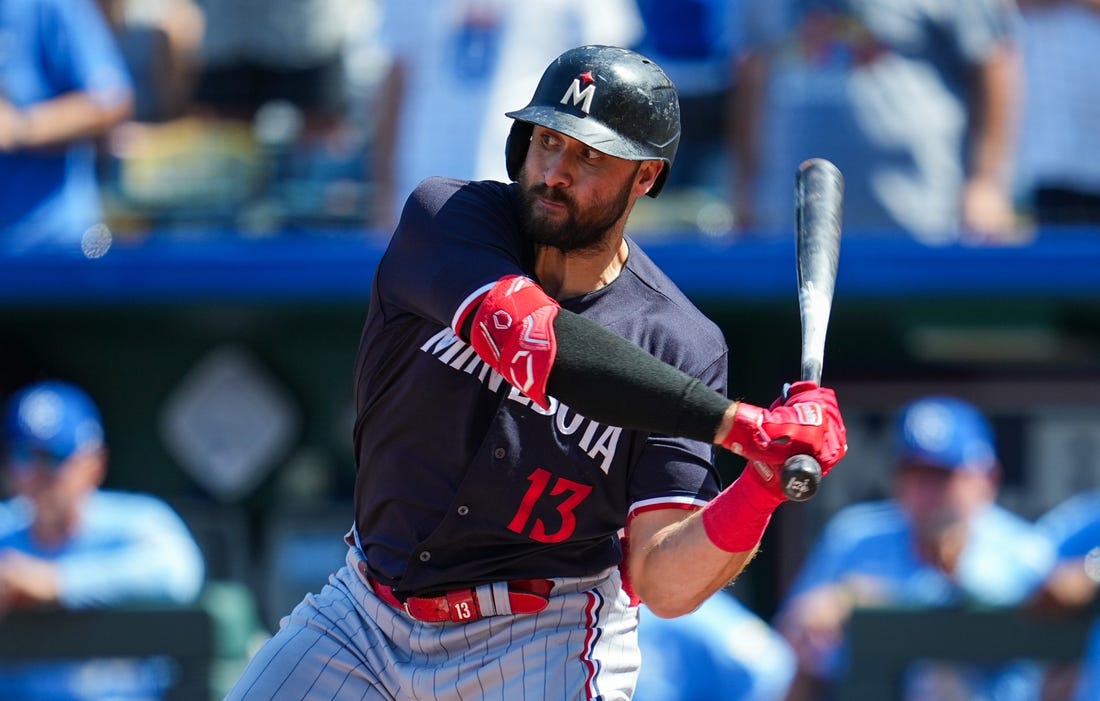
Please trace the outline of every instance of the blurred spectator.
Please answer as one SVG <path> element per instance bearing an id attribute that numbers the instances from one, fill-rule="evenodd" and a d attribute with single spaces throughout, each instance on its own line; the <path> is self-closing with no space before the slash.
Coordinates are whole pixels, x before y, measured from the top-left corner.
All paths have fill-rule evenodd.
<path id="1" fill-rule="evenodd" d="M 642 26 L 634 0 L 604 0 L 598 3 L 582 0 L 384 0 L 379 40 L 385 43 L 390 66 L 379 96 L 373 174 L 375 191 L 373 224 L 379 231 L 391 231 L 403 203 L 418 182 L 431 175 L 508 181 L 503 155 L 511 123 L 504 112 L 526 103 L 547 64 L 568 48 L 586 44 L 633 45 L 641 38 Z"/>
<path id="2" fill-rule="evenodd" d="M 1037 520 L 1037 527 L 1055 544 L 1058 562 L 1031 603 L 1040 611 L 1057 615 L 1079 616 L 1095 603 L 1100 585 L 1100 490 L 1074 495 L 1057 505 Z M 1083 686 L 1076 699 L 1100 699 L 1100 650 L 1093 649 L 1086 657 L 1083 668 L 1076 665 L 1057 665 L 1047 669 L 1043 698 L 1047 700 L 1070 698 L 1071 689 L 1078 684 Z"/>
<path id="3" fill-rule="evenodd" d="M 14 499 L 5 505 L 8 516 L 0 519 L 0 611 L 47 605 L 70 609 L 117 606 L 132 603 L 190 604 L 196 600 L 204 580 L 202 553 L 179 516 L 154 496 L 101 490 L 107 467 L 107 455 L 99 412 L 85 392 L 64 382 L 46 381 L 27 386 L 9 399 L 3 416 L 4 480 Z M 171 681 L 171 673 L 155 660 L 141 661 L 98 660 L 8 664 L 0 669 L 0 698 L 44 701 L 137 698 L 158 698 Z"/>
<path id="4" fill-rule="evenodd" d="M 1057 550 L 1057 564 L 1037 594 L 1036 602 L 1041 608 L 1059 611 L 1077 611 L 1094 601 L 1100 581 L 1100 490 L 1075 495 L 1059 504 L 1038 519 L 1037 526 L 1054 544 Z"/>
<path id="5" fill-rule="evenodd" d="M 676 86 L 680 101 L 682 133 L 676 157 L 676 172 L 670 174 L 665 187 L 719 187 L 726 174 L 717 160 L 722 158 L 727 100 L 731 85 L 731 68 L 739 43 L 739 10 L 742 0 L 637 0 L 646 31 L 636 49 L 662 66 Z"/>
<path id="6" fill-rule="evenodd" d="M 1100 153 L 1100 75 L 1095 71 L 1100 62 L 1100 0 L 1021 0 L 1020 42 L 1023 66 L 1024 84 L 1017 162 L 1018 180 L 1023 202 L 1036 224 L 1100 224 L 1100 160 L 1082 155 Z"/>
<path id="7" fill-rule="evenodd" d="M 751 0 L 746 19 L 749 56 L 739 73 L 744 82 L 741 129 L 757 129 L 735 139 L 745 171 L 738 173 L 739 208 L 744 225 L 788 232 L 793 222 L 793 176 L 800 161 L 817 156 L 831 159 L 846 175 L 844 218 L 846 227 L 863 232 L 890 233 L 900 230 L 928 244 L 942 244 L 966 238 L 983 241 L 1015 236 L 1009 165 L 1016 84 L 1011 5 L 1003 0 L 962 0 L 951 3 L 930 3 L 919 0 L 871 0 L 856 3 L 833 0 Z"/>
<path id="8" fill-rule="evenodd" d="M 346 105 L 343 55 L 355 27 L 349 25 L 357 0 L 198 0 L 205 17 L 205 28 L 201 46 L 201 69 L 194 99 L 196 104 L 220 116 L 251 121 L 261 107 L 272 102 L 286 102 L 301 110 L 306 128 L 324 128 L 341 119 Z"/>
<path id="9" fill-rule="evenodd" d="M 193 0 L 98 0 L 115 34 L 134 82 L 135 98 L 132 120 L 139 122 L 161 122 L 183 116 L 190 105 L 195 85 L 199 50 L 204 30 L 202 12 Z"/>
<path id="10" fill-rule="evenodd" d="M 793 644 L 801 666 L 790 699 L 814 699 L 814 689 L 828 688 L 845 669 L 844 628 L 854 608 L 867 606 L 936 607 L 974 605 L 1007 606 L 1019 604 L 1036 591 L 1053 564 L 1053 548 L 1032 524 L 996 505 L 999 465 L 990 424 L 974 406 L 955 398 L 934 396 L 916 400 L 905 407 L 898 422 L 893 499 L 845 507 L 828 522 L 777 614 L 777 627 Z M 1009 699 L 1036 697 L 1014 694 L 1038 689 L 1040 672 L 1030 664 L 1013 664 L 989 670 L 920 663 L 914 666 L 906 681 L 906 699 L 945 701 L 958 698 Z"/>
<path id="11" fill-rule="evenodd" d="M 1073 697 L 1073 701 L 1094 701 L 1100 697 L 1100 620 L 1093 627 L 1084 655 L 1080 679 Z"/>
<path id="12" fill-rule="evenodd" d="M 633 701 L 782 701 L 795 672 L 795 659 L 792 651 L 784 639 L 738 600 L 731 591 L 723 590 L 709 598 L 691 614 L 672 619 L 657 618 L 643 607 L 639 631 L 639 642 L 642 652 L 642 665 Z"/>
<path id="13" fill-rule="evenodd" d="M 60 246 L 94 255 L 102 245 L 101 212 L 95 166 L 96 148 L 93 141 L 129 116 L 132 104 L 131 82 L 115 40 L 94 0 L 5 0 L 0 5 L 0 140 L 0 231 L 6 249 L 17 252 L 41 244 Z"/>
<path id="14" fill-rule="evenodd" d="M 661 64 L 677 87 L 680 101 L 682 132 L 676 158 L 676 166 L 665 185 L 663 207 L 684 210 L 685 222 L 710 233 L 725 233 L 733 223 L 727 196 L 730 187 L 726 125 L 731 92 L 736 78 L 735 65 L 741 42 L 741 0 L 638 0 L 646 32 L 636 50 Z"/>
<path id="15" fill-rule="evenodd" d="M 144 220 L 145 229 L 160 230 L 181 225 L 225 227 L 244 234 L 268 234 L 300 227 L 353 226 L 361 230 L 367 209 L 366 167 L 372 125 L 359 118 L 364 89 L 372 90 L 379 78 L 362 75 L 371 71 L 362 48 L 373 34 L 376 0 L 168 0 L 156 13 L 139 13 L 130 0 L 105 0 L 125 4 L 130 16 L 122 32 L 144 79 L 145 95 L 162 102 L 155 89 L 173 79 L 177 84 L 170 94 L 179 95 L 188 85 L 183 118 L 127 125 L 113 138 L 110 177 L 123 216 Z M 175 103 L 170 99 L 162 117 L 176 116 Z M 163 53 L 160 69 L 148 61 Z"/>

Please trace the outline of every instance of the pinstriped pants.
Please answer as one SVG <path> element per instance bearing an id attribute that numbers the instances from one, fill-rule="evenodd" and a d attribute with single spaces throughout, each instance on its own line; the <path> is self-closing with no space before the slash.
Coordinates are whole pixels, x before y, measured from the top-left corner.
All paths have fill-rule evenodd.
<path id="1" fill-rule="evenodd" d="M 364 554 L 354 546 L 348 552 L 347 565 L 334 573 L 320 593 L 308 595 L 281 623 L 279 631 L 257 652 L 226 700 L 346 701 L 387 700 L 622 701 L 632 696 L 640 662 L 637 635 L 638 611 L 630 606 L 616 569 L 594 577 L 556 579 L 548 608 L 538 614 L 492 616 L 468 623 L 421 623 L 378 598 L 358 570 Z"/>

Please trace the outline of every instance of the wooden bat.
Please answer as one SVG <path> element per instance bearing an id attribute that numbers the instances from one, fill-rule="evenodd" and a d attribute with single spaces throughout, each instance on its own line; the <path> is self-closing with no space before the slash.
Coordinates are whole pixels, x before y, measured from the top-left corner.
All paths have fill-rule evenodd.
<path id="1" fill-rule="evenodd" d="M 801 323 L 801 380 L 812 380 L 820 385 L 826 335 L 833 299 L 840 248 L 842 203 L 844 185 L 842 173 L 833 163 L 821 158 L 813 158 L 803 162 L 796 173 L 796 261 Z M 781 473 L 781 484 L 786 495 L 793 501 L 806 501 L 816 494 L 821 478 L 820 465 L 812 456 L 796 455 L 786 460 Z"/>

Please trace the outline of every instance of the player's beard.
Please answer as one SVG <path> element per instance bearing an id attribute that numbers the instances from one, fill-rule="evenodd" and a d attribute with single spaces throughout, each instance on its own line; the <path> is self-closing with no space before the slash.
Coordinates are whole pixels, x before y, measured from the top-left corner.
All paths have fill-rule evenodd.
<path id="1" fill-rule="evenodd" d="M 582 213 L 579 206 L 570 194 L 559 188 L 550 187 L 541 181 L 529 186 L 522 185 L 526 180 L 526 168 L 520 174 L 521 213 L 525 231 L 536 244 L 556 248 L 565 253 L 598 248 L 602 245 L 608 231 L 620 221 L 630 205 L 630 194 L 637 169 L 636 165 L 634 173 L 614 196 L 607 200 L 597 200 L 588 208 L 588 212 Z M 564 220 L 552 220 L 538 213 L 536 203 L 539 198 L 563 204 L 569 214 Z"/>

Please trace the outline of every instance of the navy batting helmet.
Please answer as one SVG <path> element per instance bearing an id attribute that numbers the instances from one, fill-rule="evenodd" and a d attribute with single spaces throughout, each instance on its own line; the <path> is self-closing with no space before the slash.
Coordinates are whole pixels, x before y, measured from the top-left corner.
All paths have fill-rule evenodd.
<path id="1" fill-rule="evenodd" d="M 672 82 L 658 65 L 638 53 L 619 47 L 592 45 L 571 49 L 560 55 L 544 72 L 528 106 L 505 114 L 515 120 L 506 145 L 506 163 L 508 175 L 515 181 L 525 159 L 534 125 L 539 125 L 567 135 L 601 152 L 627 160 L 662 160 L 664 165 L 648 195 L 656 198 L 667 178 L 680 139 L 680 114 L 677 92 Z"/>

